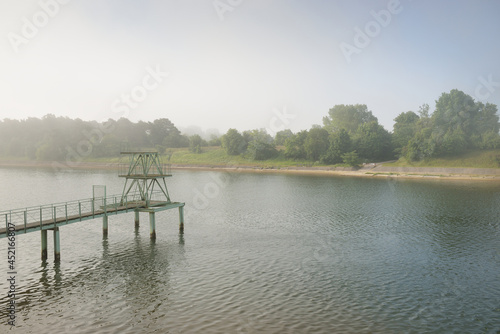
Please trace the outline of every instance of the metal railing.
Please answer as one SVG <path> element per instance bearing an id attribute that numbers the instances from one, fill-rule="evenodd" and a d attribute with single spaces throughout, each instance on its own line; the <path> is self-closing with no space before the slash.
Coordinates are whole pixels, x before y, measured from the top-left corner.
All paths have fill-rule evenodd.
<path id="1" fill-rule="evenodd" d="M 119 176 L 129 176 L 160 175 L 171 176 L 171 164 L 150 165 L 149 170 L 145 170 L 141 163 L 137 165 L 132 165 L 128 163 L 120 163 L 119 166 Z"/>
<path id="2" fill-rule="evenodd" d="M 118 213 L 120 211 L 127 211 L 144 206 L 145 203 L 138 193 L 133 193 L 122 198 L 122 195 L 113 195 L 105 197 L 99 197 L 45 205 L 29 207 L 19 209 L 0 211 L 0 219 L 4 219 L 4 225 L 6 229 L 6 234 L 14 225 L 17 232 L 22 232 L 26 233 L 28 229 L 37 228 L 33 223 L 38 223 L 40 229 L 48 223 L 53 222 L 55 227 L 70 222 L 81 221 L 83 217 L 86 219 L 93 218 L 97 215 Z M 151 199 L 158 200 L 164 200 L 166 196 L 160 191 L 151 193 Z"/>

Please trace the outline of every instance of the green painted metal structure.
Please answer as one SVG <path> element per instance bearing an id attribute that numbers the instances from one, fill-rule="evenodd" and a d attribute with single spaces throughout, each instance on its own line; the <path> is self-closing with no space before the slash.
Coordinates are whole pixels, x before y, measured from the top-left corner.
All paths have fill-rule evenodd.
<path id="1" fill-rule="evenodd" d="M 152 239 L 156 238 L 156 229 L 155 212 L 179 208 L 179 229 L 182 234 L 184 227 L 184 215 L 183 210 L 185 203 L 171 201 L 167 189 L 165 178 L 171 177 L 170 166 L 161 164 L 158 153 L 154 151 L 135 151 L 122 153 L 130 156 L 129 166 L 120 170 L 120 177 L 126 177 L 123 193 L 119 195 L 106 196 L 106 186 L 93 186 L 93 198 L 10 210 L 0 212 L 0 221 L 4 219 L 4 227 L 0 227 L 0 239 L 8 236 L 9 231 L 15 231 L 16 235 L 39 231 L 41 231 L 42 260 L 47 259 L 47 230 L 52 230 L 54 234 L 54 256 L 57 262 L 60 258 L 60 227 L 69 224 L 103 217 L 103 235 L 108 236 L 108 216 L 135 211 L 135 226 L 139 227 L 139 212 L 148 212 L 150 219 L 150 235 Z M 96 196 L 99 190 L 103 191 L 104 196 Z"/>
<path id="2" fill-rule="evenodd" d="M 125 151 L 120 154 L 129 156 L 129 164 L 120 164 L 120 171 L 119 176 L 126 178 L 121 199 L 125 199 L 128 194 L 132 191 L 140 196 L 140 199 L 146 202 L 148 207 L 153 193 L 156 186 L 163 195 L 165 203 L 170 203 L 170 198 L 168 192 L 165 178 L 172 176 L 170 169 L 170 165 L 161 163 L 159 156 L 157 151 Z"/>

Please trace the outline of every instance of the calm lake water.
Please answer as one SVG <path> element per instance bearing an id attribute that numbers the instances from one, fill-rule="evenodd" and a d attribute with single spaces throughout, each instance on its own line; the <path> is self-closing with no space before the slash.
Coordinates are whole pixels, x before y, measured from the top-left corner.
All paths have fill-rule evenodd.
<path id="1" fill-rule="evenodd" d="M 141 214 L 141 226 L 135 230 L 133 212 L 109 217 L 109 236 L 103 240 L 101 218 L 61 227 L 61 263 L 53 262 L 52 234 L 49 230 L 49 260 L 43 264 L 40 259 L 40 233 L 17 235 L 18 304 L 16 333 L 369 333 L 498 333 L 500 329 L 500 183 L 432 180 L 407 180 L 194 171 L 177 171 L 168 182 L 172 200 L 186 202 L 184 235 L 178 233 L 178 213 L 176 209 L 156 214 L 157 240 L 150 242 L 148 215 Z M 21 169 L 1 168 L 0 173 L 0 210 L 92 197 L 92 184 L 107 184 L 107 194 L 121 193 L 123 184 L 116 171 L 70 170 L 56 173 L 49 169 Z M 1 333 L 9 332 L 5 309 L 7 305 L 7 239 L 0 239 L 0 275 Z"/>

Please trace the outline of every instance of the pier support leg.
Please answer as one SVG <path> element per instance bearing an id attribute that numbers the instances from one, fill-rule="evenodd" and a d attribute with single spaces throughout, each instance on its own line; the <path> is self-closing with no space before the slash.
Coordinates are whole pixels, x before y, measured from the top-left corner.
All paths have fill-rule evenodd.
<path id="1" fill-rule="evenodd" d="M 60 261 L 60 239 L 59 228 L 57 227 L 55 227 L 53 231 L 54 231 L 54 259 L 56 262 Z"/>
<path id="2" fill-rule="evenodd" d="M 152 239 L 156 239 L 155 222 L 155 214 L 154 212 L 150 212 L 149 214 L 150 222 L 150 238 Z"/>
<path id="3" fill-rule="evenodd" d="M 139 211 L 135 211 L 134 214 L 135 212 L 135 226 L 136 228 L 139 227 Z"/>
<path id="4" fill-rule="evenodd" d="M 48 257 L 47 248 L 48 250 L 47 243 L 47 230 L 42 230 L 41 233 L 41 259 L 42 261 L 46 261 Z"/>
<path id="5" fill-rule="evenodd" d="M 179 209 L 179 232 L 182 233 L 184 232 L 184 210 L 183 212 L 184 207 L 182 206 L 180 206 Z"/>
<path id="6" fill-rule="evenodd" d="M 107 237 L 108 233 L 108 217 L 109 216 L 105 215 L 103 217 L 103 237 Z"/>

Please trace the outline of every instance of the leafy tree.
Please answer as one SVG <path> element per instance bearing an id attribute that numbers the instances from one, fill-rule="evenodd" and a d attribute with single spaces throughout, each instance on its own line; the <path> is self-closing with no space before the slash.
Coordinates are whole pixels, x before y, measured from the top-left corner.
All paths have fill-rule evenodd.
<path id="1" fill-rule="evenodd" d="M 432 133 L 432 129 L 430 127 L 426 127 L 419 130 L 414 136 L 402 150 L 402 156 L 405 156 L 407 160 L 411 161 L 415 161 L 422 160 L 433 155 L 435 150 L 435 144 L 431 137 Z"/>
<path id="2" fill-rule="evenodd" d="M 113 133 L 102 136 L 103 137 L 99 144 L 93 146 L 93 155 L 97 157 L 104 157 L 115 156 L 119 155 L 121 143 L 118 137 Z"/>
<path id="3" fill-rule="evenodd" d="M 491 130 L 482 134 L 480 138 L 480 142 L 476 143 L 476 147 L 477 147 L 481 149 L 495 149 L 500 148 L 500 136 L 497 131 L 495 134 L 495 132 Z"/>
<path id="4" fill-rule="evenodd" d="M 123 142 L 129 142 L 129 143 L 133 142 L 132 139 L 132 135 L 134 134 L 135 130 L 135 124 L 133 123 L 128 119 L 122 117 L 122 118 L 118 119 L 116 122 L 112 121 L 111 125 L 114 130 L 113 133 L 114 134 Z"/>
<path id="5" fill-rule="evenodd" d="M 315 161 L 319 160 L 322 155 L 325 154 L 328 148 L 329 144 L 328 135 L 329 137 L 328 131 L 322 128 L 311 128 L 308 133 L 304 143 L 304 148 L 308 159 Z"/>
<path id="6" fill-rule="evenodd" d="M 285 157 L 292 159 L 306 159 L 307 156 L 304 144 L 308 135 L 308 130 L 303 130 L 289 138 L 285 142 Z"/>
<path id="7" fill-rule="evenodd" d="M 392 158 L 392 143 L 391 134 L 375 121 L 362 124 L 356 132 L 353 139 L 356 150 L 360 157 L 372 161 L 379 161 Z"/>
<path id="8" fill-rule="evenodd" d="M 359 167 L 360 161 L 360 160 L 356 151 L 351 151 L 353 152 L 344 153 L 342 156 L 342 158 L 343 162 L 353 167 Z"/>
<path id="9" fill-rule="evenodd" d="M 477 102 L 478 112 L 475 124 L 475 132 L 471 137 L 472 145 L 477 148 L 484 149 L 491 149 L 500 147 L 500 134 L 499 136 L 500 126 L 497 106 L 489 103 L 484 104 L 480 102 Z"/>
<path id="10" fill-rule="evenodd" d="M 241 134 L 235 129 L 229 129 L 226 134 L 222 136 L 221 140 L 222 146 L 225 150 L 228 155 L 237 155 L 243 153 L 246 149 L 247 143 Z"/>
<path id="11" fill-rule="evenodd" d="M 443 93 L 440 98 L 436 102 L 436 108 L 432 116 L 434 130 L 433 132 L 440 136 L 443 136 L 451 131 L 453 131 L 460 128 L 465 136 L 470 136 L 473 132 L 475 120 L 478 113 L 478 107 L 470 96 L 459 90 L 454 89 L 447 93 Z"/>
<path id="12" fill-rule="evenodd" d="M 254 160 L 265 160 L 273 158 L 277 156 L 278 152 L 273 144 L 272 144 L 257 140 L 252 140 L 248 145 L 247 152 L 250 158 Z"/>
<path id="13" fill-rule="evenodd" d="M 183 135 L 182 136 L 180 132 L 171 121 L 165 118 L 161 118 L 153 121 L 153 123 L 147 123 L 139 122 L 137 125 L 144 128 L 145 126 L 144 133 L 147 135 L 149 144 L 154 147 L 157 145 L 162 145 L 169 148 L 188 147 L 189 145 L 189 137 Z M 140 142 L 140 136 L 137 140 Z"/>
<path id="14" fill-rule="evenodd" d="M 414 136 L 409 140 L 407 145 L 401 149 L 401 153 L 409 160 L 419 160 L 434 156 L 435 157 L 462 153 L 471 147 L 488 147 L 488 142 L 495 141 L 494 136 L 488 135 L 488 130 L 498 131 L 498 118 L 495 105 L 477 103 L 468 95 L 461 91 L 455 89 L 447 93 L 443 93 L 436 102 L 436 108 L 433 114 L 429 116 L 427 104 L 421 107 L 420 118 L 416 123 L 416 130 Z"/>
<path id="15" fill-rule="evenodd" d="M 250 130 L 244 131 L 242 135 L 247 143 L 249 143 L 253 141 L 257 141 L 270 144 L 273 143 L 273 138 L 269 135 L 265 129 L 253 129 L 255 130 Z"/>
<path id="16" fill-rule="evenodd" d="M 188 137 L 183 135 L 169 134 L 164 139 L 162 143 L 166 148 L 172 148 L 189 147 L 189 139 Z"/>
<path id="17" fill-rule="evenodd" d="M 429 118 L 430 116 L 429 112 L 430 108 L 428 104 L 425 103 L 419 107 L 418 115 L 421 119 L 424 118 Z"/>
<path id="18" fill-rule="evenodd" d="M 285 145 L 285 141 L 289 138 L 293 136 L 293 132 L 289 129 L 285 129 L 276 133 L 274 140 L 274 144 L 277 146 L 280 146 Z"/>
<path id="19" fill-rule="evenodd" d="M 6 155 L 11 156 L 22 156 L 24 153 L 24 148 L 23 141 L 21 136 L 23 132 L 22 131 L 23 126 L 21 122 L 17 120 L 4 119 L 2 123 L 1 131 L 2 139 L 1 141 L 4 146 L 4 151 Z M 40 141 L 43 138 L 39 138 Z"/>
<path id="20" fill-rule="evenodd" d="M 308 131 L 302 131 L 294 135 L 289 129 L 277 133 L 274 139 L 262 129 L 246 131 L 241 134 L 232 128 L 223 137 L 211 136 L 210 145 L 223 145 L 224 149 L 232 154 L 241 154 L 248 148 L 248 155 L 255 159 L 266 159 L 277 154 L 274 145 L 285 145 L 285 157 L 292 159 L 303 159 L 320 160 L 325 163 L 339 163 L 344 154 L 356 150 L 359 159 L 381 160 L 391 158 L 392 146 L 397 154 L 412 160 L 424 159 L 428 157 L 459 153 L 471 148 L 482 149 L 500 148 L 500 126 L 497 106 L 489 103 L 476 102 L 468 95 L 456 89 L 443 93 L 437 101 L 434 113 L 429 113 L 429 105 L 423 104 L 418 112 L 405 112 L 396 117 L 392 136 L 381 126 L 365 105 L 338 105 L 329 110 L 328 116 L 323 119 L 324 127 L 314 126 Z M 106 121 L 108 131 L 102 131 L 103 124 L 47 114 L 41 118 L 30 118 L 23 120 L 0 120 L 0 155 L 7 156 L 27 157 L 31 159 L 62 160 L 79 155 L 83 157 L 100 157 L 116 155 L 125 141 L 132 144 L 134 148 L 156 148 L 162 153 L 166 148 L 187 147 L 199 152 L 206 142 L 197 137 L 190 138 L 181 134 L 170 120 L 163 118 L 150 122 L 141 121 L 134 123 L 124 118 Z"/>
<path id="21" fill-rule="evenodd" d="M 434 154 L 439 156 L 463 152 L 467 147 L 467 142 L 472 134 L 474 127 L 475 119 L 478 113 L 478 109 L 472 98 L 468 95 L 461 91 L 455 89 L 447 93 L 443 93 L 440 98 L 436 101 L 436 108 L 431 117 L 432 123 L 432 138 L 436 146 Z"/>
<path id="22" fill-rule="evenodd" d="M 500 125 L 499 120 L 498 109 L 496 105 L 488 103 L 484 104 L 480 102 L 477 102 L 477 106 L 478 110 L 476 122 L 475 126 L 478 133 L 485 133 L 491 131 L 497 134 L 500 130 Z"/>
<path id="23" fill-rule="evenodd" d="M 415 132 L 412 138 L 409 139 L 406 145 L 402 147 L 398 155 L 403 157 L 410 161 L 421 160 L 433 155 L 435 150 L 435 143 L 432 137 L 432 121 L 429 112 L 429 104 L 423 104 L 419 109 L 418 114 L 419 118 L 415 125 Z"/>
<path id="24" fill-rule="evenodd" d="M 322 156 L 321 161 L 328 164 L 334 164 L 342 162 L 342 155 L 350 151 L 352 146 L 352 142 L 350 137 L 348 133 L 345 129 L 340 129 L 342 130 L 336 132 L 329 135 L 329 147 L 325 155 Z"/>
<path id="25" fill-rule="evenodd" d="M 417 125 L 420 118 L 417 114 L 411 111 L 400 113 L 394 120 L 395 122 L 393 129 L 392 142 L 395 150 L 394 150 L 397 155 L 401 155 L 402 150 L 415 135 L 418 129 Z"/>
<path id="26" fill-rule="evenodd" d="M 436 102 L 436 109 L 430 118 L 431 122 L 428 126 L 432 129 L 431 139 L 434 149 L 432 153 L 433 156 L 441 156 L 461 153 L 470 148 L 481 148 L 496 147 L 496 144 L 499 128 L 497 109 L 495 105 L 487 103 L 486 105 L 480 102 L 474 102 L 473 98 L 461 91 L 454 89 L 447 93 L 443 93 Z"/>
<path id="27" fill-rule="evenodd" d="M 57 130 L 54 130 L 54 133 L 46 134 L 44 138 L 38 148 L 36 152 L 36 156 L 37 160 L 44 160 L 49 161 L 64 160 L 64 151 L 62 146 L 62 142 L 58 141 L 59 134 Z"/>
<path id="28" fill-rule="evenodd" d="M 214 134 L 211 134 L 208 142 L 208 146 L 221 146 L 221 138 L 218 136 Z"/>
<path id="29" fill-rule="evenodd" d="M 451 155 L 461 153 L 465 151 L 468 147 L 467 138 L 465 134 L 464 130 L 459 127 L 454 129 L 449 129 L 446 133 L 442 138 L 440 145 L 441 154 L 444 155 L 450 154 Z"/>
<path id="30" fill-rule="evenodd" d="M 275 147 L 273 142 L 273 138 L 269 135 L 265 129 L 254 129 L 256 130 L 246 131 L 242 134 L 247 144 L 247 152 L 252 160 L 263 160 L 271 158 L 277 155 L 277 151 Z"/>
<path id="31" fill-rule="evenodd" d="M 152 122 L 154 123 L 149 123 L 150 131 L 150 140 L 153 145 L 160 144 L 162 143 L 165 137 L 175 137 L 180 136 L 180 132 L 169 119 L 165 118 L 160 118 L 162 119 L 157 119 Z"/>
<path id="32" fill-rule="evenodd" d="M 189 137 L 189 148 L 191 152 L 199 154 L 200 153 L 202 153 L 202 149 L 201 148 L 203 144 L 203 139 L 198 135 L 196 134 Z"/>
<path id="33" fill-rule="evenodd" d="M 324 117 L 323 120 L 324 128 L 331 133 L 344 129 L 350 134 L 352 134 L 357 130 L 360 125 L 374 121 L 378 119 L 368 110 L 366 105 L 357 104 L 355 105 L 341 105 L 337 105 L 329 110 L 329 115 Z"/>

